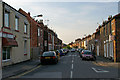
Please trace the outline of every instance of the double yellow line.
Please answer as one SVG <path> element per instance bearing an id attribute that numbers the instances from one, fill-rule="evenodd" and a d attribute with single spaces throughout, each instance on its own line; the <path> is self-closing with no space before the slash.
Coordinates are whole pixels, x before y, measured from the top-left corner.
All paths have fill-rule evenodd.
<path id="1" fill-rule="evenodd" d="M 41 65 L 38 66 L 30 70 L 23 73 L 16 76 L 9 77 L 12 78 L 20 78 L 20 77 L 29 73 L 41 67 Z"/>

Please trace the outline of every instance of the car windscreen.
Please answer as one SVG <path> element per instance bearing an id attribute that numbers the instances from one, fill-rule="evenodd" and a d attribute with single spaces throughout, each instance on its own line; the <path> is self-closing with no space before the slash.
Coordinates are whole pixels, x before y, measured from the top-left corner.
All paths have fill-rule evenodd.
<path id="1" fill-rule="evenodd" d="M 62 53 L 62 50 L 59 50 L 60 53 Z"/>
<path id="2" fill-rule="evenodd" d="M 55 56 L 55 53 L 53 52 L 44 52 L 42 56 Z"/>

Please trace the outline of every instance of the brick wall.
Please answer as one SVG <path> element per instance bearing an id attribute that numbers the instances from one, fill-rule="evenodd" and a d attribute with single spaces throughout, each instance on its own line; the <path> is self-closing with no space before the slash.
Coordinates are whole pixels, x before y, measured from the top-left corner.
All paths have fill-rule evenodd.
<path id="1" fill-rule="evenodd" d="M 120 61 L 120 17 L 116 18 L 116 51 L 117 61 Z"/>

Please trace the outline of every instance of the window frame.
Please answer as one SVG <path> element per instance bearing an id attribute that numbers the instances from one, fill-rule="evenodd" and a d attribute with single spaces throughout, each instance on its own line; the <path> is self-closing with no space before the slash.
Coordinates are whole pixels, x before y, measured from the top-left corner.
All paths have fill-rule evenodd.
<path id="1" fill-rule="evenodd" d="M 105 30 L 106 30 L 104 26 L 103 30 L 103 34 L 105 37 Z"/>
<path id="2" fill-rule="evenodd" d="M 15 16 L 15 30 L 19 31 L 19 17 Z M 16 21 L 17 19 L 17 23 Z"/>
<path id="3" fill-rule="evenodd" d="M 24 23 L 24 33 L 27 34 L 27 28 L 28 24 Z"/>
<path id="4" fill-rule="evenodd" d="M 3 49 L 5 49 L 5 53 L 2 52 L 2 61 L 5 62 L 3 61 L 8 61 L 11 60 L 10 51 L 12 50 L 8 47 L 4 47 Z M 5 54 L 6 55 L 6 59 L 5 60 L 3 60 L 3 54 Z M 8 58 L 8 48 L 9 50 L 9 59 L 7 59 Z"/>
<path id="5" fill-rule="evenodd" d="M 4 27 L 10 28 L 10 12 L 9 12 L 5 10 L 4 17 Z M 8 20 L 6 20 L 6 19 L 6 14 L 8 14 L 8 18 L 7 16 Z M 7 23 L 6 25 L 6 21 L 8 21 Z"/>
<path id="6" fill-rule="evenodd" d="M 24 55 L 28 54 L 27 53 L 27 40 L 24 40 Z"/>
<path id="7" fill-rule="evenodd" d="M 40 28 L 38 26 L 37 32 L 38 32 L 37 36 L 40 36 Z"/>

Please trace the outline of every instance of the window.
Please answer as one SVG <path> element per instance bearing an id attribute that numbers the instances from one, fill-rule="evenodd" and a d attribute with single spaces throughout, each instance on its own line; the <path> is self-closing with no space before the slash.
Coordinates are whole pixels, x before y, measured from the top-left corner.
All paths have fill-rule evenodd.
<path id="1" fill-rule="evenodd" d="M 27 54 L 27 40 L 24 40 L 24 54 Z"/>
<path id="2" fill-rule="evenodd" d="M 48 40 L 50 40 L 50 33 L 48 33 Z"/>
<path id="3" fill-rule="evenodd" d="M 106 35 L 108 35 L 108 24 L 106 24 Z"/>
<path id="4" fill-rule="evenodd" d="M 10 58 L 10 48 L 3 48 L 3 53 L 2 57 L 3 55 L 2 59 L 5 60 L 9 60 Z"/>
<path id="5" fill-rule="evenodd" d="M 112 32 L 111 21 L 110 22 L 110 34 L 112 34 Z"/>
<path id="6" fill-rule="evenodd" d="M 24 33 L 27 33 L 27 24 L 24 24 Z"/>
<path id="7" fill-rule="evenodd" d="M 5 12 L 5 16 L 4 14 L 5 20 L 5 25 L 4 23 L 5 27 L 9 27 L 9 12 Z"/>
<path id="8" fill-rule="evenodd" d="M 41 38 L 43 34 L 42 35 L 43 31 L 41 29 Z"/>
<path id="9" fill-rule="evenodd" d="M 15 17 L 15 30 L 19 30 L 19 21 L 18 17 Z"/>
<path id="10" fill-rule="evenodd" d="M 40 28 L 38 28 L 38 36 L 40 36 Z"/>
<path id="11" fill-rule="evenodd" d="M 105 28 L 104 26 L 103 33 L 105 37 Z"/>

